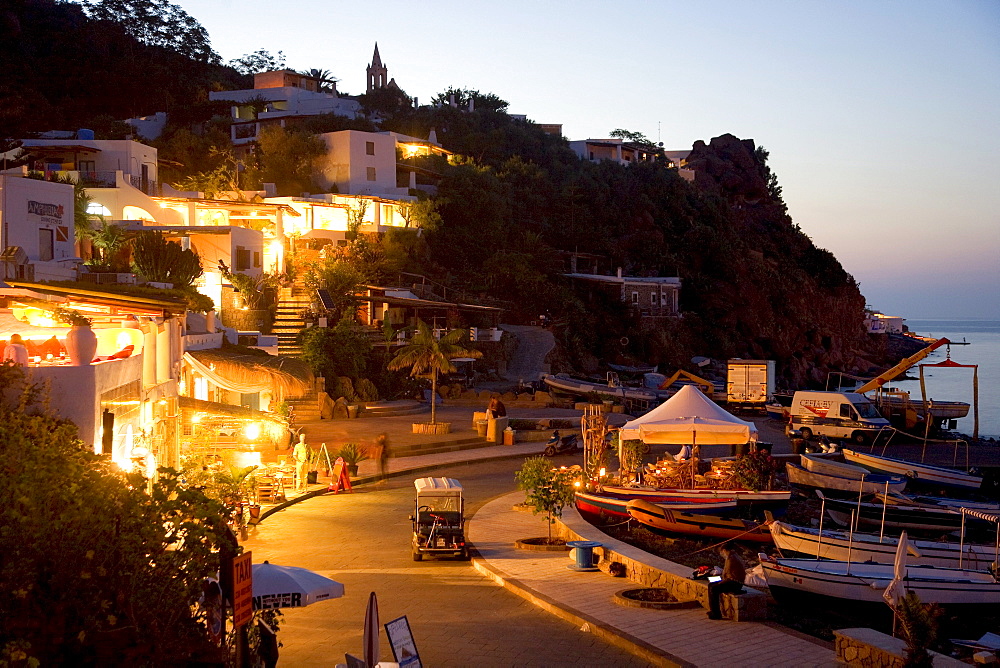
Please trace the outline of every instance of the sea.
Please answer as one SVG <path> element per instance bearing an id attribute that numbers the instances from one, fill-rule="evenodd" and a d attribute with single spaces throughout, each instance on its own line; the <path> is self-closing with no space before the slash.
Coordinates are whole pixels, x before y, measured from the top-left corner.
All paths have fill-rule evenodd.
<path id="1" fill-rule="evenodd" d="M 1000 320 L 960 319 L 907 319 L 906 324 L 910 331 L 918 335 L 936 338 L 945 337 L 954 342 L 966 342 L 970 345 L 950 345 L 950 355 L 952 361 L 962 364 L 978 365 L 979 405 L 979 437 L 1000 439 Z M 973 403 L 973 368 L 924 368 L 924 375 L 928 398 Z M 914 366 L 905 375 L 915 380 L 893 381 L 890 386 L 909 391 L 912 398 L 920 399 L 919 366 Z M 972 436 L 974 426 L 973 409 L 971 408 L 968 416 L 958 420 L 957 432 Z M 942 346 L 920 363 L 937 363 L 947 358 L 948 347 Z"/>

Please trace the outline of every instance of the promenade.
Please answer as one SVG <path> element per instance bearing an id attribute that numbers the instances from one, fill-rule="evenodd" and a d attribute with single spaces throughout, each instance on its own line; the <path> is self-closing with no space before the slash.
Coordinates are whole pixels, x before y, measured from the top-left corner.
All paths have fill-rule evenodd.
<path id="1" fill-rule="evenodd" d="M 567 553 L 528 552 L 513 548 L 516 539 L 546 534 L 544 518 L 512 508 L 523 496 L 516 492 L 493 498 L 478 508 L 470 508 L 468 536 L 475 549 L 472 565 L 482 576 L 557 617 L 634 656 L 638 665 L 685 666 L 836 666 L 835 655 L 830 645 L 772 624 L 707 620 L 703 608 L 665 611 L 621 607 L 612 601 L 614 592 L 628 587 L 628 581 L 601 573 L 578 573 L 570 570 Z M 418 477 L 440 467 L 473 462 L 525 457 L 540 453 L 545 444 L 536 442 L 509 446 L 485 445 L 478 448 L 396 458 L 389 461 L 390 477 Z M 324 425 L 306 425 L 306 434 L 314 434 L 338 432 L 351 440 L 363 442 L 385 432 L 394 445 L 407 446 L 426 436 L 409 433 L 410 422 L 427 420 L 426 415 L 340 421 Z M 481 665 L 552 665 L 550 652 L 540 644 L 533 655 L 531 647 L 521 647 L 519 656 L 481 657 Z M 453 422 L 453 438 L 465 438 L 474 433 L 470 417 L 475 408 L 447 407 L 438 410 L 439 418 Z M 376 463 L 363 461 L 355 485 L 374 490 Z M 579 412 L 554 409 L 533 409 L 513 412 L 513 417 L 539 417 L 528 413 L 542 412 L 544 417 L 571 417 Z M 292 504 L 325 493 L 325 485 L 316 485 L 305 494 L 269 511 L 264 517 Z M 274 516 L 264 522 L 275 536 L 280 535 L 283 518 Z M 784 451 L 789 446 L 775 438 L 775 451 Z M 728 454 L 721 451 L 703 453 L 707 456 Z M 761 419 L 760 423 L 770 432 L 774 429 Z M 539 643 L 537 638 L 525 638 L 523 642 Z"/>

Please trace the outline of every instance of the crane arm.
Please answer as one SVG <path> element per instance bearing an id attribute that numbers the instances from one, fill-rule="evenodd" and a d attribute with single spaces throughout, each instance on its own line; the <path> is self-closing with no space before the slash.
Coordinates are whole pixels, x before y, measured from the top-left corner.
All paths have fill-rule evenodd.
<path id="1" fill-rule="evenodd" d="M 913 355 L 904 359 L 897 364 L 886 371 L 867 382 L 856 390 L 857 393 L 865 393 L 882 386 L 928 356 L 932 352 L 943 345 L 950 344 L 950 340 L 946 338 L 942 338 L 935 341 L 927 347 L 919 351 Z"/>

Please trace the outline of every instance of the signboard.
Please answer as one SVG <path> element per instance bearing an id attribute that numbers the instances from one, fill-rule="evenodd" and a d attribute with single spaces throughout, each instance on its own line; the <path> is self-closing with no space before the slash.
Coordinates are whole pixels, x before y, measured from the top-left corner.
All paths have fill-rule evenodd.
<path id="1" fill-rule="evenodd" d="M 384 626 L 391 645 L 395 661 L 399 664 L 400 668 L 423 668 L 419 657 L 406 616 L 405 615 L 385 624 Z"/>
<path id="2" fill-rule="evenodd" d="M 338 457 L 334 465 L 331 477 L 331 482 L 327 490 L 336 493 L 342 489 L 346 491 L 352 491 L 349 473 L 343 458 Z"/>
<path id="3" fill-rule="evenodd" d="M 233 626 L 238 628 L 248 623 L 252 615 L 252 554 L 249 550 L 233 559 L 233 601 Z"/>

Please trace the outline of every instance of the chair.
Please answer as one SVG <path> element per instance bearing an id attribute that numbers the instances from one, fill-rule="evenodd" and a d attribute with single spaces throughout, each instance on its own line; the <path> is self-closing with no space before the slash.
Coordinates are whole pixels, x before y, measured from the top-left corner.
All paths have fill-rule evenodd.
<path id="1" fill-rule="evenodd" d="M 257 479 L 257 498 L 258 502 L 274 503 L 275 501 L 279 485 L 273 476 L 259 476 Z"/>

